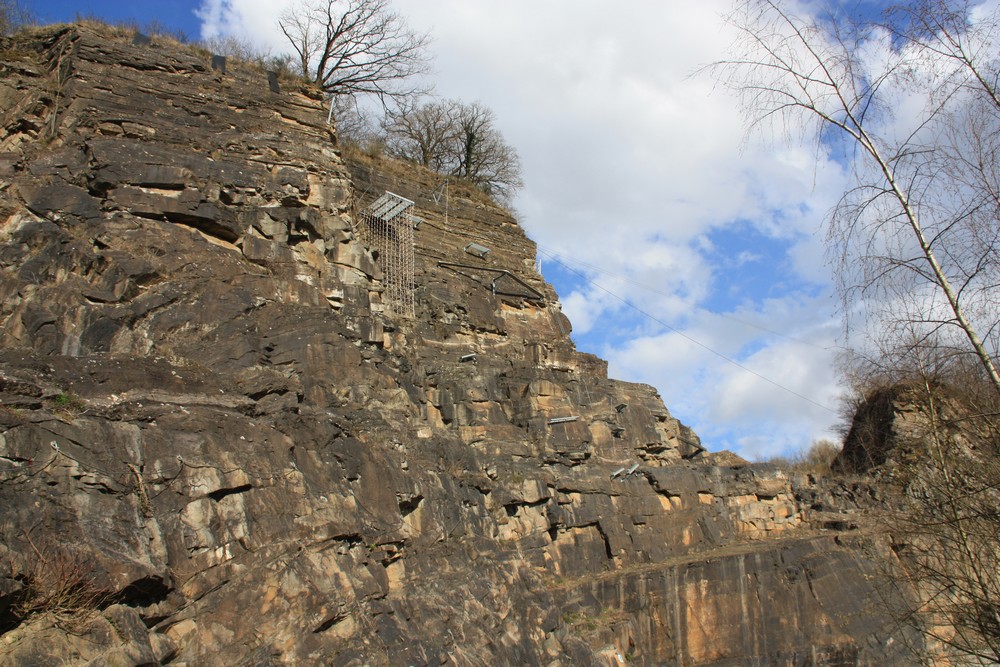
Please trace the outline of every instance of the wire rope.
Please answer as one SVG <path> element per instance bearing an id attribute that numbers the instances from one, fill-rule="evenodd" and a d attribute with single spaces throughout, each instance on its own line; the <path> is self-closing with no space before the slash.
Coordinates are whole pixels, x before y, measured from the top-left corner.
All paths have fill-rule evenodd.
<path id="1" fill-rule="evenodd" d="M 616 278 L 646 290 L 652 293 L 670 297 L 672 294 L 623 275 L 579 260 L 570 260 L 564 255 L 544 246 L 537 245 L 538 250 L 561 265 L 568 268 L 567 262 L 584 267 L 592 271 Z M 818 349 L 829 350 L 830 347 L 817 345 L 808 341 L 723 313 L 712 313 L 714 315 L 788 340 L 794 342 Z"/>
<path id="2" fill-rule="evenodd" d="M 835 410 L 769 378 L 716 350 L 640 308 L 627 299 L 622 297 L 592 280 L 582 272 L 564 263 L 558 256 L 543 250 L 548 256 L 568 271 L 576 275 L 595 288 L 600 290 L 632 309 L 690 342 L 744 371 L 796 397 L 833 414 L 838 414 Z"/>

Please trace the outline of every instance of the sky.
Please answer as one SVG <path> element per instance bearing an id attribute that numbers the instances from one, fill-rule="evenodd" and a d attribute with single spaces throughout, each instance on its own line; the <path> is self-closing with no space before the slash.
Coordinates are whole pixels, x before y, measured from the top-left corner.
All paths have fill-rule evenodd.
<path id="1" fill-rule="evenodd" d="M 578 348 L 608 359 L 611 377 L 655 386 L 671 413 L 696 431 L 710 451 L 730 450 L 752 461 L 796 453 L 820 438 L 836 438 L 841 381 L 835 366 L 844 331 L 824 249 L 825 219 L 848 183 L 844 167 L 821 146 L 787 139 L 780 134 L 748 135 L 735 99 L 699 68 L 724 56 L 733 36 L 723 20 L 731 0 L 621 0 L 612 6 L 605 0 L 398 0 L 392 5 L 414 29 L 431 33 L 435 92 L 442 97 L 481 102 L 495 111 L 498 128 L 520 156 L 525 185 L 513 203 L 518 219 L 537 246 L 543 275 L 557 290 Z M 287 51 L 275 22 L 289 0 L 189 0 L 158 2 L 36 0 L 25 4 L 44 22 L 70 20 L 78 14 L 145 23 L 154 18 L 194 39 L 236 34 L 276 53 Z"/>

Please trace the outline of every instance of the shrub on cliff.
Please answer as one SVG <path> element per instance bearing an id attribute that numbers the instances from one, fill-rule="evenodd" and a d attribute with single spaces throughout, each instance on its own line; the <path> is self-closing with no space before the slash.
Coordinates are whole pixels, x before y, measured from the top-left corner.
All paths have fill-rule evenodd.
<path id="1" fill-rule="evenodd" d="M 821 439 L 813 442 L 809 449 L 789 457 L 780 457 L 774 459 L 770 462 L 782 469 L 818 475 L 823 475 L 831 472 L 831 465 L 841 451 L 840 445 L 828 439 Z"/>
<path id="2" fill-rule="evenodd" d="M 834 464 L 835 469 L 872 475 L 882 481 L 888 501 L 876 517 L 877 525 L 898 558 L 898 568 L 890 568 L 891 591 L 884 599 L 897 601 L 890 609 L 900 622 L 916 626 L 926 634 L 933 656 L 961 661 L 972 659 L 971 664 L 996 664 L 1000 657 L 1000 436 L 1000 401 L 978 367 L 949 364 L 888 383 L 877 384 L 859 400 L 843 452 Z M 899 600 L 910 600 L 916 603 L 899 607 Z"/>

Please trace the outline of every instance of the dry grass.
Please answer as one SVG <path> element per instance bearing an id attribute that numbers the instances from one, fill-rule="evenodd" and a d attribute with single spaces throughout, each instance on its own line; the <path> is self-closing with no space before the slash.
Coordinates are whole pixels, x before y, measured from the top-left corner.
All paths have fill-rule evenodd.
<path id="1" fill-rule="evenodd" d="M 778 457 L 769 462 L 782 469 L 793 472 L 809 473 L 815 475 L 825 475 L 831 472 L 832 464 L 841 451 L 841 446 L 829 440 L 823 439 L 814 442 L 809 449 L 790 457 Z"/>
<path id="2" fill-rule="evenodd" d="M 45 543 L 36 543 L 28 534 L 22 540 L 24 548 L 16 555 L 10 557 L 9 566 L 12 578 L 18 581 L 22 587 L 10 609 L 10 613 L 17 625 L 33 617 L 44 616 L 51 618 L 55 623 L 72 631 L 81 628 L 110 598 L 110 592 L 98 586 L 96 574 L 92 562 L 81 554 L 71 551 L 64 546 Z"/>
<path id="3" fill-rule="evenodd" d="M 446 177 L 449 182 L 451 200 L 467 199 L 474 204 L 481 204 L 503 208 L 500 204 L 472 182 L 461 178 L 439 173 L 421 165 L 392 157 L 383 152 L 383 145 L 372 141 L 361 143 L 340 136 L 341 148 L 344 159 L 372 169 L 383 175 L 424 183 L 430 186 L 436 186 Z"/>

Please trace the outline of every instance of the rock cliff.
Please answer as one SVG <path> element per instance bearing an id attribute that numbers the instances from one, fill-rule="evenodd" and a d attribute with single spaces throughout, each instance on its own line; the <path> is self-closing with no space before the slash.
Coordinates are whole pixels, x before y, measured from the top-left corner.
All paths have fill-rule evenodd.
<path id="1" fill-rule="evenodd" d="M 652 387 L 608 379 L 604 361 L 575 350 L 555 293 L 534 270 L 534 247 L 511 215 L 476 191 L 414 167 L 340 150 L 320 96 L 301 84 L 230 62 L 226 68 L 203 51 L 93 27 L 62 26 L 21 34 L 0 46 L 0 663 L 12 665 L 619 665 L 906 665 L 905 640 L 872 603 L 868 578 L 874 571 L 857 528 L 864 490 L 705 454 L 696 435 L 672 417 Z M 414 204 L 375 237 L 364 213 L 387 191 Z M 390 283 L 402 279 L 413 313 L 399 311 Z M 388 259 L 413 237 L 412 264 Z"/>

